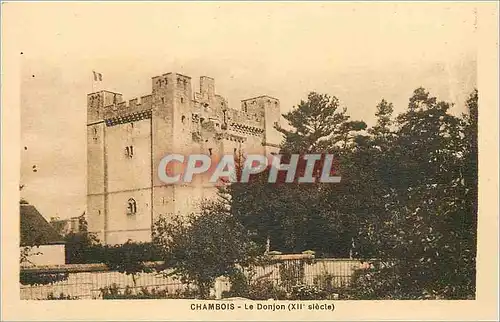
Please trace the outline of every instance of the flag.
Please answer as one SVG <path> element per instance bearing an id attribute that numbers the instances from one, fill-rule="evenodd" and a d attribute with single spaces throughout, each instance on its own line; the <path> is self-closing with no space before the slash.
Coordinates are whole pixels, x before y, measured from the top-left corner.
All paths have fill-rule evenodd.
<path id="1" fill-rule="evenodd" d="M 94 81 L 102 81 L 102 74 L 100 73 L 96 73 L 98 72 L 93 71 Z"/>

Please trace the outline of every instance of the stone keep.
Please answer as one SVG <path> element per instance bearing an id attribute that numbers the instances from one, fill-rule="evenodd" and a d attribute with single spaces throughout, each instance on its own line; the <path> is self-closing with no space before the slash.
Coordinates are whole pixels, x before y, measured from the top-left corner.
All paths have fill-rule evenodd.
<path id="1" fill-rule="evenodd" d="M 198 210 L 202 199 L 215 197 L 217 188 L 205 181 L 196 179 L 190 184 L 177 184 L 167 185 L 159 180 L 157 173 L 160 160 L 166 155 L 173 153 L 187 155 L 194 153 L 212 155 L 239 153 L 257 153 L 269 155 L 278 151 L 278 146 L 281 142 L 281 134 L 273 127 L 280 122 L 280 104 L 278 99 L 268 96 L 263 96 L 242 100 L 240 109 L 230 108 L 225 98 L 215 92 L 214 78 L 200 77 L 200 92 L 193 92 L 190 76 L 173 73 L 152 77 L 152 93 L 148 95 L 125 102 L 120 93 L 105 91 L 87 94 L 87 214 L 89 228 L 104 244 L 119 244 L 128 241 L 150 241 L 153 224 L 158 216 L 186 215 Z"/>

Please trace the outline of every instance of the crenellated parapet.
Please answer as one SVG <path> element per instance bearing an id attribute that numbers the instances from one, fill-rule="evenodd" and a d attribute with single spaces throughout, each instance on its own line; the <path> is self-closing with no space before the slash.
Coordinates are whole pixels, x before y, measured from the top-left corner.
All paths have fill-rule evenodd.
<path id="1" fill-rule="evenodd" d="M 104 107 L 104 119 L 112 119 L 126 116 L 130 114 L 135 114 L 143 111 L 152 109 L 153 95 L 147 95 L 139 98 L 135 98 L 128 101 L 121 102 L 116 104 L 112 104 Z"/>
<path id="2" fill-rule="evenodd" d="M 260 136 L 264 133 L 264 129 L 260 127 L 253 126 L 245 124 L 233 122 L 229 124 L 229 129 L 235 132 L 240 133 L 245 135 Z"/>
<path id="3" fill-rule="evenodd" d="M 113 126 L 121 124 L 139 121 L 144 119 L 148 119 L 152 117 L 152 113 L 151 109 L 146 110 L 138 111 L 127 114 L 120 114 L 114 117 L 108 118 L 105 121 L 106 125 L 109 126 Z"/>
<path id="4" fill-rule="evenodd" d="M 230 108 L 226 98 L 216 93 L 214 79 L 206 76 L 200 77 L 200 84 L 199 91 L 193 91 L 191 87 L 191 77 L 176 73 L 168 73 L 152 78 L 152 93 L 147 95 L 125 101 L 122 98 L 122 94 L 108 91 L 102 91 L 88 95 L 88 125 L 103 121 L 108 126 L 112 126 L 125 123 L 137 121 L 157 115 L 152 111 L 175 111 L 166 113 L 163 117 L 170 117 L 172 121 L 178 122 L 177 128 L 189 128 L 190 132 L 209 136 L 218 133 L 226 133 L 229 140 L 242 141 L 236 137 L 251 137 L 262 140 L 270 144 L 279 144 L 279 134 L 276 134 L 273 128 L 280 116 L 278 99 L 265 95 L 242 100 L 240 108 Z"/>

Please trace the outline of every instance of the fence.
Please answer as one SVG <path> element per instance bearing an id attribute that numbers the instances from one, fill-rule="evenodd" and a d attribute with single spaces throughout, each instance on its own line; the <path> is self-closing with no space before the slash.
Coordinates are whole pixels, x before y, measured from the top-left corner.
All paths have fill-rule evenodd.
<path id="1" fill-rule="evenodd" d="M 161 289 L 171 294 L 188 289 L 192 286 L 184 284 L 174 276 L 166 276 L 166 272 L 142 273 L 135 276 L 109 270 L 105 264 L 71 264 L 73 265 L 49 266 L 44 266 L 21 268 L 21 285 L 20 296 L 22 300 L 36 300 L 49 299 L 53 297 L 58 297 L 62 294 L 73 299 L 102 299 L 102 288 L 115 287 L 122 290 L 127 289 Z M 348 287 L 351 276 L 355 269 L 361 268 L 361 262 L 357 260 L 342 259 L 291 258 L 275 260 L 269 264 L 254 267 L 246 271 L 246 275 L 255 279 L 264 278 L 289 291 L 293 285 L 299 284 L 316 285 L 325 281 L 335 287 Z M 231 286 L 227 278 L 220 277 L 211 292 L 215 298 L 221 298 L 224 291 L 228 291 Z M 53 280 L 60 280 L 51 283 L 43 282 L 48 279 Z M 156 265 L 159 263 L 149 263 L 149 265 Z"/>
<path id="2" fill-rule="evenodd" d="M 289 291 L 293 285 L 300 284 L 313 285 L 317 285 L 327 280 L 330 285 L 334 287 L 347 287 L 351 280 L 351 276 L 354 271 L 362 267 L 360 260 L 342 259 L 302 259 L 300 260 L 282 260 L 266 266 L 254 268 L 256 273 L 254 278 L 264 277 L 278 285 L 280 285 Z"/>

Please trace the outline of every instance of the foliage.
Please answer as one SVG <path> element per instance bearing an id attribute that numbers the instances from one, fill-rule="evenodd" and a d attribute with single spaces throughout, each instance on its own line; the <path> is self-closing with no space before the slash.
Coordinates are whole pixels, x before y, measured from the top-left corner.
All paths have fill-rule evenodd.
<path id="1" fill-rule="evenodd" d="M 304 276 L 304 261 L 283 261 L 279 266 L 280 286 L 284 287 L 286 290 L 290 290 L 294 286 L 303 282 Z"/>
<path id="2" fill-rule="evenodd" d="M 115 284 L 108 287 L 101 288 L 101 294 L 104 300 L 129 299 L 189 299 L 196 298 L 197 294 L 195 290 L 188 288 L 183 290 L 179 289 L 173 293 L 169 293 L 167 288 L 153 287 L 154 288 L 140 287 L 137 292 L 132 288 L 128 286 L 122 290 Z"/>
<path id="3" fill-rule="evenodd" d="M 46 299 L 47 300 L 78 300 L 78 297 L 69 295 L 65 295 L 64 293 L 60 293 L 59 296 L 55 296 L 53 293 L 49 293 Z"/>
<path id="4" fill-rule="evenodd" d="M 95 235 L 88 232 L 86 219 L 82 215 L 79 219 L 79 231 L 76 233 L 71 233 L 66 236 L 66 263 L 72 264 L 91 263 L 101 263 L 105 264 L 112 270 L 132 276 L 135 284 L 137 274 L 142 273 L 152 272 L 154 269 L 145 263 L 149 262 L 161 260 L 161 251 L 157 246 L 152 243 L 139 243 L 128 241 L 124 244 L 114 245 L 101 245 Z"/>
<path id="5" fill-rule="evenodd" d="M 359 269 L 355 271 L 351 277 L 352 281 L 349 290 L 349 296 L 352 299 L 367 300 L 387 300 L 402 299 L 404 298 L 401 293 L 401 288 L 398 284 L 398 280 L 394 268 L 388 267 L 381 267 L 377 269 Z"/>
<path id="6" fill-rule="evenodd" d="M 219 201 L 205 203 L 202 208 L 202 213 L 198 215 L 193 214 L 185 218 L 176 217 L 172 218 L 160 217 L 156 223 L 152 241 L 162 248 L 165 267 L 174 269 L 172 275 L 180 276 L 182 283 L 194 283 L 199 289 L 201 298 L 208 298 L 210 289 L 218 276 L 228 276 L 236 270 L 236 265 L 248 265 L 257 257 L 258 251 L 255 246 L 248 238 L 246 232 L 238 221 L 229 213 L 225 204 Z"/>
<path id="7" fill-rule="evenodd" d="M 231 287 L 229 291 L 223 292 L 222 297 L 241 297 L 251 299 L 251 300 L 286 299 L 287 295 L 286 290 L 269 279 L 270 273 L 257 277 L 254 269 L 249 268 L 244 271 L 240 269 L 235 270 L 229 277 L 229 280 Z"/>
<path id="8" fill-rule="evenodd" d="M 376 123 L 368 129 L 364 122 L 351 120 L 337 98 L 313 92 L 285 117 L 291 129 L 277 128 L 285 137 L 280 151 L 286 159 L 292 153 L 328 153 L 336 156 L 335 171 L 343 179 L 338 184 L 268 184 L 269 169 L 252 177 L 251 183 L 234 183 L 220 188 L 219 200 L 204 204 L 201 214 L 174 218 L 161 217 L 156 224 L 152 245 L 101 246 L 92 242 L 88 235 L 74 242 L 86 251 L 72 251 L 73 257 L 107 262 L 110 266 L 133 275 L 144 270 L 142 262 L 149 258 L 162 259 L 184 283 L 194 283 L 198 289 L 198 297 L 207 298 L 216 278 L 228 275 L 233 285 L 229 295 L 256 299 L 279 298 L 317 298 L 342 292 L 332 284 L 331 275 L 316 279 L 314 287 L 303 285 L 301 268 L 281 266 L 280 273 L 283 279 L 279 285 L 265 278 L 254 278 L 241 273 L 240 269 L 255 261 L 264 250 L 269 239 L 273 249 L 296 253 L 312 251 L 318 256 L 377 258 L 380 262 L 370 268 L 356 271 L 352 279 L 352 290 L 348 295 L 354 299 L 463 299 L 474 298 L 475 292 L 477 221 L 477 140 L 478 92 L 474 91 L 466 102 L 467 114 L 457 116 L 450 112 L 452 104 L 441 101 L 422 88 L 417 88 L 410 97 L 406 111 L 393 116 L 394 106 L 384 99 L 376 107 Z M 91 248 L 96 254 L 88 255 Z"/>
<path id="9" fill-rule="evenodd" d="M 156 257 L 160 252 L 156 245 L 149 243 L 135 243 L 128 240 L 125 244 L 117 245 L 107 245 L 103 247 L 105 257 L 102 258 L 102 263 L 106 264 L 111 270 L 120 272 L 128 275 L 132 275 L 134 286 L 136 283 L 136 278 L 139 273 L 148 273 L 153 272 L 155 268 L 148 265 L 147 262 Z"/>
<path id="10" fill-rule="evenodd" d="M 23 267 L 30 266 L 34 266 L 32 262 L 28 259 L 31 256 L 42 254 L 41 252 L 33 252 L 33 246 L 26 246 L 21 248 L 21 252 L 20 261 L 21 269 L 19 277 L 19 280 L 22 285 L 46 285 L 53 284 L 58 282 L 67 280 L 69 275 L 68 273 L 45 273 L 31 272 L 23 270 Z"/>
<path id="11" fill-rule="evenodd" d="M 249 271 L 247 276 L 242 271 L 238 271 L 230 276 L 229 280 L 231 284 L 230 290 L 223 293 L 223 297 L 241 297 L 256 300 L 266 300 L 270 299 L 281 300 L 311 300 L 336 299 L 336 290 L 331 287 L 323 288 L 320 284 L 310 285 L 305 284 L 301 281 L 299 281 L 293 276 L 284 274 L 289 278 L 282 276 L 279 284 L 275 283 L 269 279 L 269 274 L 264 275 L 256 278 L 254 272 Z"/>
<path id="12" fill-rule="evenodd" d="M 99 241 L 96 236 L 88 231 L 88 223 L 83 215 L 79 217 L 79 228 L 77 232 L 71 232 L 64 237 L 65 242 L 66 262 L 68 264 L 98 263 L 100 262 L 101 258 L 98 254 L 100 249 L 99 245 Z"/>
<path id="13" fill-rule="evenodd" d="M 300 284 L 292 286 L 291 293 L 288 297 L 289 300 L 323 300 L 328 298 L 328 293 L 325 291 L 314 285 Z"/>
<path id="14" fill-rule="evenodd" d="M 254 300 L 267 300 L 272 299 L 277 300 L 282 299 L 286 299 L 287 295 L 285 290 L 266 278 L 262 278 L 256 280 L 249 285 L 248 298 Z"/>
<path id="15" fill-rule="evenodd" d="M 346 108 L 341 108 L 339 100 L 335 96 L 331 97 L 329 95 L 312 92 L 308 95 L 307 101 L 301 101 L 297 107 L 283 116 L 288 122 L 292 129 L 288 130 L 277 126 L 277 130 L 284 134 L 285 139 L 282 145 L 282 152 L 289 153 L 312 153 L 325 152 L 331 150 L 332 144 L 345 147 L 350 144 L 353 137 L 352 133 L 366 128 L 366 123 L 359 121 L 349 121 L 349 117 L 346 113 Z"/>
<path id="16" fill-rule="evenodd" d="M 297 253 L 307 250 L 315 251 L 318 256 L 328 256 L 347 257 L 351 248 L 352 239 L 356 234 L 355 215 L 339 213 L 336 203 L 329 198 L 334 192 L 328 193 L 330 184 L 299 184 L 297 180 L 290 184 L 268 183 L 269 169 L 261 173 L 252 177 L 251 183 L 234 183 L 222 189 L 221 195 L 226 197 L 232 213 L 250 233 L 253 241 L 262 246 L 266 245 L 268 237 L 273 248 L 284 252 Z M 359 132 L 367 128 L 364 122 L 351 120 L 337 98 L 313 92 L 292 111 L 284 115 L 292 129 L 276 128 L 286 137 L 281 147 L 282 162 L 286 163 L 290 154 L 316 153 L 320 154 L 329 153 L 335 155 L 334 165 L 335 173 L 344 176 L 338 165 L 355 143 Z M 315 168 L 315 177 L 322 169 L 320 161 Z"/>
<path id="17" fill-rule="evenodd" d="M 21 247 L 20 262 L 21 266 L 26 266 L 33 265 L 33 264 L 29 259 L 30 256 L 40 255 L 43 253 L 39 252 L 33 252 L 33 247 L 35 246 L 23 246 L 25 247 Z"/>
<path id="18" fill-rule="evenodd" d="M 286 156 L 291 153 L 329 153 L 336 156 L 335 170 L 342 178 L 339 184 L 271 184 L 267 182 L 268 170 L 254 177 L 249 184 L 235 183 L 222 189 L 220 195 L 226 200 L 233 215 L 245 228 L 254 242 L 263 247 L 270 238 L 272 248 L 281 251 L 299 253 L 307 249 L 315 251 L 317 256 L 377 258 L 392 265 L 388 274 L 388 266 L 379 266 L 356 277 L 360 288 L 366 289 L 357 295 L 363 298 L 420 298 L 437 297 L 451 299 L 473 298 L 475 290 L 477 218 L 477 112 L 478 92 L 474 91 L 466 102 L 467 113 L 458 117 L 450 112 L 451 104 L 441 101 L 422 88 L 417 88 L 409 99 L 408 108 L 394 117 L 394 106 L 383 98 L 377 106 L 376 123 L 368 129 L 363 121 L 351 121 L 336 97 L 311 92 L 296 108 L 284 115 L 291 129 L 277 128 L 285 136 L 280 153 Z"/>
<path id="19" fill-rule="evenodd" d="M 21 270 L 20 275 L 20 283 L 23 285 L 48 285 L 67 280 L 70 274 L 66 273 L 39 273 L 29 272 Z"/>
<path id="20" fill-rule="evenodd" d="M 229 281 L 231 286 L 229 291 L 224 291 L 222 295 L 224 297 L 242 297 L 247 298 L 249 297 L 250 283 L 251 278 L 246 276 L 244 272 L 240 269 L 236 269 L 233 273 L 229 275 Z"/>
<path id="21" fill-rule="evenodd" d="M 78 247 L 79 251 L 77 256 L 73 256 L 68 261 L 67 257 L 67 264 L 80 264 L 103 263 L 108 264 L 121 270 L 126 261 L 131 263 L 136 261 L 147 262 L 162 261 L 161 251 L 157 246 L 149 242 L 133 242 L 129 241 L 124 244 L 110 245 L 93 244 L 82 247 Z M 73 249 L 77 249 L 75 246 Z"/>
<path id="22" fill-rule="evenodd" d="M 456 117 L 449 113 L 450 104 L 438 100 L 420 87 L 410 99 L 408 110 L 396 118 L 396 127 L 391 137 L 376 136 L 374 140 L 382 143 L 384 149 L 377 149 L 369 145 L 358 151 L 357 156 L 370 155 L 376 161 L 371 170 L 364 169 L 368 175 L 376 176 L 376 171 L 386 174 L 386 178 L 379 178 L 371 189 L 384 193 L 373 203 L 371 214 L 362 218 L 359 240 L 361 255 L 372 256 L 393 264 L 389 267 L 377 267 L 372 271 L 359 273 L 354 280 L 354 293 L 360 298 L 397 298 L 410 299 L 433 298 L 462 299 L 473 297 L 475 290 L 475 265 L 477 217 L 477 166 L 474 161 L 477 157 L 477 132 L 477 116 L 477 92 L 473 93 L 467 103 L 470 116 Z M 388 165 L 391 169 L 390 174 L 386 172 Z"/>
<path id="23" fill-rule="evenodd" d="M 334 277 L 336 277 L 332 274 L 328 273 L 325 272 L 315 277 L 313 282 L 315 286 L 328 292 L 332 293 L 336 290 L 333 285 Z"/>

